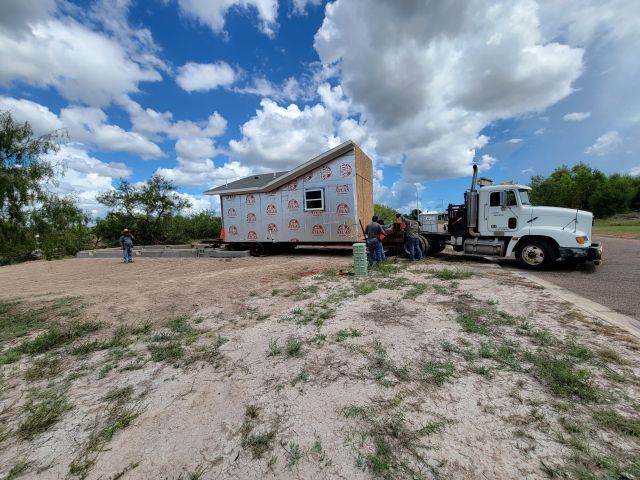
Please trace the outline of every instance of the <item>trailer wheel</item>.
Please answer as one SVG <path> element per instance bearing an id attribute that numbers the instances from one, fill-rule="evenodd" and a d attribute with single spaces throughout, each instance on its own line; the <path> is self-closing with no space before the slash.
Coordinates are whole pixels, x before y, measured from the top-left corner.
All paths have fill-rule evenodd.
<path id="1" fill-rule="evenodd" d="M 265 253 L 265 248 L 263 244 L 258 242 L 257 243 L 253 243 L 249 248 L 250 255 L 255 257 L 259 257 Z"/>
<path id="2" fill-rule="evenodd" d="M 526 240 L 526 239 L 517 246 L 516 253 L 516 261 L 521 267 L 533 270 L 544 270 L 556 259 L 553 248 L 548 243 L 543 240 Z"/>

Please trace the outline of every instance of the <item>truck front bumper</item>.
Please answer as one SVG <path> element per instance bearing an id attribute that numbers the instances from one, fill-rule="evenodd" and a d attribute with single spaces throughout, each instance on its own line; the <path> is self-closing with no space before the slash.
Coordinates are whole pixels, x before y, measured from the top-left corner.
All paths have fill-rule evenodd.
<path id="1" fill-rule="evenodd" d="M 591 261 L 598 265 L 602 262 L 603 247 L 601 242 L 593 242 L 588 248 L 559 248 L 560 257 L 565 260 L 569 259 L 581 261 Z"/>

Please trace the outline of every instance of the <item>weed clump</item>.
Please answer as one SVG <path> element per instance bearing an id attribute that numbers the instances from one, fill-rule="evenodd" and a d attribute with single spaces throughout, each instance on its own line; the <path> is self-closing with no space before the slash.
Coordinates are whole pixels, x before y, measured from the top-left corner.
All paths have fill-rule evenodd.
<path id="1" fill-rule="evenodd" d="M 21 438 L 29 440 L 38 434 L 46 431 L 52 426 L 57 423 L 66 411 L 70 410 L 72 406 L 69 403 L 65 395 L 65 391 L 55 387 L 33 391 L 29 393 L 27 400 L 22 410 L 23 418 L 18 427 L 18 433 Z"/>
<path id="2" fill-rule="evenodd" d="M 428 273 L 441 280 L 459 280 L 466 279 L 470 278 L 473 274 L 473 272 L 467 271 L 457 270 L 453 270 L 446 268 L 440 270 L 438 269 L 431 269 L 427 270 Z"/>
<path id="3" fill-rule="evenodd" d="M 455 369 L 453 363 L 450 359 L 446 361 L 429 361 L 424 364 L 420 370 L 420 380 L 424 383 L 441 386 L 453 376 Z"/>

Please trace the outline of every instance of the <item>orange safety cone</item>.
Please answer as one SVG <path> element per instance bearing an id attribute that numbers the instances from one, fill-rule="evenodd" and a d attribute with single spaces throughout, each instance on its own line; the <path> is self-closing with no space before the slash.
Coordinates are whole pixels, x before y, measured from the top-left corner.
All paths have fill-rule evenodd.
<path id="1" fill-rule="evenodd" d="M 221 229 L 220 236 L 220 237 L 223 241 L 225 238 L 225 230 L 223 226 Z"/>

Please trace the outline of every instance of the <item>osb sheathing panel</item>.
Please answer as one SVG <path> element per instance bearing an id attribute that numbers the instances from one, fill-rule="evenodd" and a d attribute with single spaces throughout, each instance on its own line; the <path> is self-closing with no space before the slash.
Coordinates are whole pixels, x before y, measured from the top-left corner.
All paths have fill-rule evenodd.
<path id="1" fill-rule="evenodd" d="M 368 156 L 357 146 L 355 146 L 356 182 L 356 193 L 358 220 L 364 227 L 369 223 L 374 211 L 373 204 L 373 171 L 372 162 Z M 364 234 L 359 223 L 358 227 L 359 239 L 364 239 Z"/>

